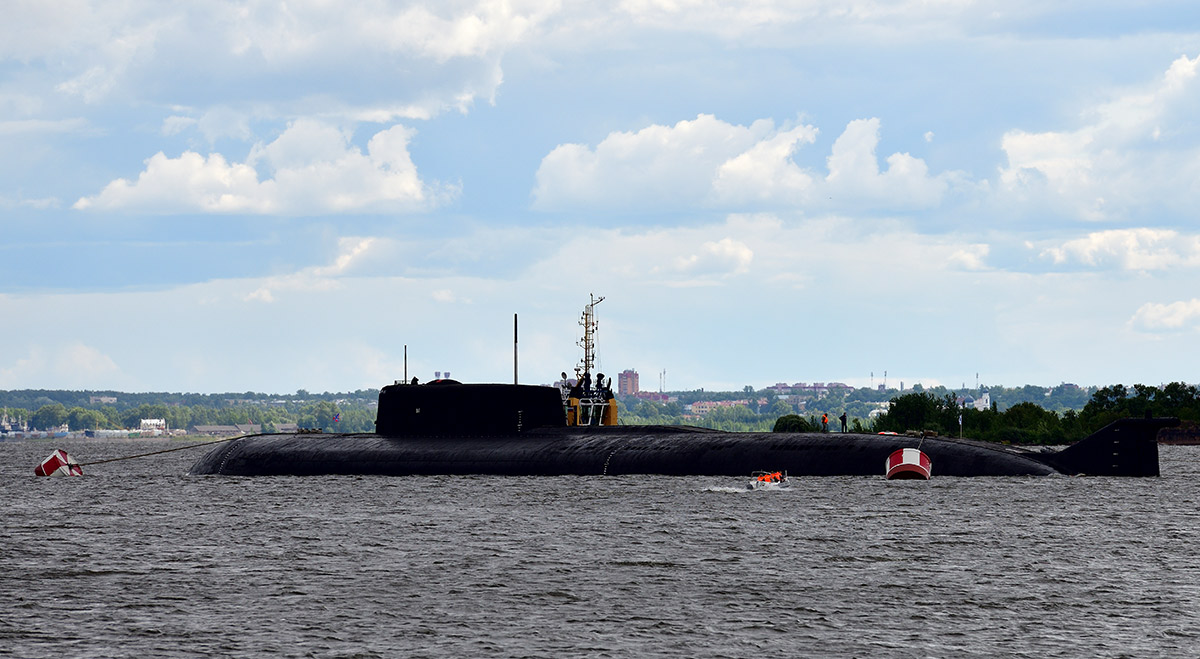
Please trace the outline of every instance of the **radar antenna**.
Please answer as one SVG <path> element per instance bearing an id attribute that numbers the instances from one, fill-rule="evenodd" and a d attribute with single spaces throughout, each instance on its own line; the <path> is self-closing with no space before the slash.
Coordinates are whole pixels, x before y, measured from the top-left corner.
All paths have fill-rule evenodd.
<path id="1" fill-rule="evenodd" d="M 576 344 L 584 349 L 584 357 L 575 370 L 577 376 L 589 374 L 595 362 L 595 343 L 594 334 L 598 325 L 594 315 L 594 307 L 605 299 L 603 296 L 596 298 L 594 294 L 590 294 L 590 302 L 584 309 L 581 317 L 580 324 L 584 330 L 582 339 Z"/>

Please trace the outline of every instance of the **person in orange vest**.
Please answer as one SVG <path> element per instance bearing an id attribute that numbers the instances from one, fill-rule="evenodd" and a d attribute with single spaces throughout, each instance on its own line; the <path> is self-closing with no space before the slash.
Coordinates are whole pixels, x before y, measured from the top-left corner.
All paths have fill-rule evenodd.
<path id="1" fill-rule="evenodd" d="M 828 424 L 829 422 L 828 413 L 823 413 L 821 418 L 822 428 L 822 432 L 828 432 Z"/>

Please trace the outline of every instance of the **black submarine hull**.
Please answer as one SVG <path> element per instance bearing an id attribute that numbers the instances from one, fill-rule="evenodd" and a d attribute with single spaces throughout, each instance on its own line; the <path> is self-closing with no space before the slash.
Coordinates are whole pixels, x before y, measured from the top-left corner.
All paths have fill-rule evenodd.
<path id="1" fill-rule="evenodd" d="M 934 476 L 1025 476 L 1034 475 L 1159 476 L 1157 431 L 1179 422 L 1173 419 L 1123 419 L 1060 451 L 1040 451 L 963 439 L 844 433 L 744 433 L 671 426 L 537 427 L 512 433 L 479 435 L 283 434 L 247 436 L 216 447 L 195 463 L 189 473 L 250 476 L 343 474 L 352 475 L 619 475 L 631 474 L 745 476 L 756 470 L 786 470 L 791 476 L 882 476 L 888 454 L 899 448 L 919 447 L 931 458 Z"/>

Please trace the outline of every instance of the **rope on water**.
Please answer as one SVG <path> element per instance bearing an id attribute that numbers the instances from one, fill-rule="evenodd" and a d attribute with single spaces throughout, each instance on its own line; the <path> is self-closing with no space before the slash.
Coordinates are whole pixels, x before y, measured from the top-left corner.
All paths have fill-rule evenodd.
<path id="1" fill-rule="evenodd" d="M 114 462 L 158 455 L 178 451 L 213 445 L 214 444 L 232 441 L 238 439 L 242 439 L 256 435 L 246 435 L 217 440 L 157 451 L 136 455 L 114 458 L 86 463 L 80 463 L 79 466 L 84 467 Z"/>

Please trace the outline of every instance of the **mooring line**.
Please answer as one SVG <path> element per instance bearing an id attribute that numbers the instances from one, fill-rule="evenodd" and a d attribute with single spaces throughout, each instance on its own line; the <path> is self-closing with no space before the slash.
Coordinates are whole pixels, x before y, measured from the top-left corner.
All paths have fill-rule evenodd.
<path id="1" fill-rule="evenodd" d="M 213 441 L 195 444 L 136 455 L 115 458 L 86 463 L 80 463 L 79 466 L 84 467 L 114 462 L 158 455 L 167 453 L 206 446 L 255 436 L 258 435 L 246 435 L 242 436 L 232 437 Z"/>

